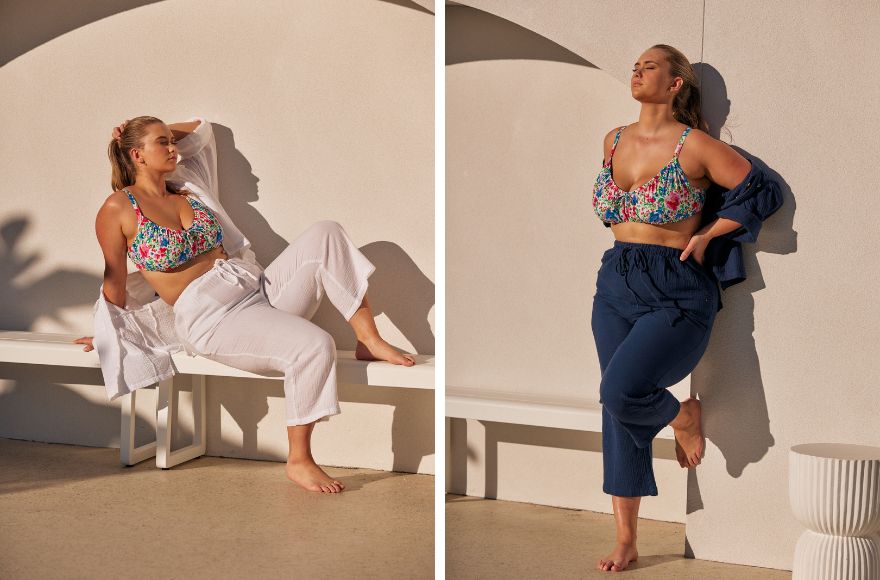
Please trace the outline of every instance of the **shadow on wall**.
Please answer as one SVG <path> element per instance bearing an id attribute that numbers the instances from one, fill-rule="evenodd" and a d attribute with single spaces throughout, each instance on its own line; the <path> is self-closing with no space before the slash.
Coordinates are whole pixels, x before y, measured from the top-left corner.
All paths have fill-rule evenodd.
<path id="1" fill-rule="evenodd" d="M 537 33 L 496 15 L 468 6 L 446 5 L 446 54 L 445 61 L 447 65 L 476 61 L 522 59 L 553 61 L 597 68 L 594 65 L 572 51 Z"/>
<path id="2" fill-rule="evenodd" d="M 797 251 L 797 232 L 792 228 L 797 201 L 788 183 L 759 157 L 737 146 L 731 146 L 742 155 L 749 154 L 779 185 L 785 201 L 779 211 L 765 222 L 756 244 L 743 244 L 743 251 L 748 279 L 721 293 L 725 308 L 718 314 L 708 349 L 691 375 L 692 393 L 703 401 L 705 435 L 720 451 L 725 459 L 727 472 L 732 477 L 740 477 L 750 463 L 758 463 L 775 443 L 772 433 L 757 347 L 753 334 L 755 330 L 755 293 L 765 288 L 757 256 L 758 251 L 776 254 L 789 254 Z M 736 124 L 728 125 L 731 106 L 723 76 L 714 66 L 704 63 L 695 63 L 701 82 L 703 111 L 712 137 L 731 143 L 735 140 Z M 701 510 L 703 506 L 697 470 L 688 470 L 687 514 Z M 718 186 L 712 185 L 708 193 L 710 198 Z"/>
<path id="3" fill-rule="evenodd" d="M 62 315 L 63 309 L 94 305 L 102 277 L 78 271 L 60 269 L 25 285 L 13 283 L 41 258 L 38 253 L 19 256 L 18 246 L 31 222 L 26 217 L 17 217 L 0 226 L 0 269 L 4 274 L 0 279 L 0 330 L 31 330 L 37 318 L 48 317 L 60 325 L 67 324 Z M 0 365 L 0 379 L 15 381 L 15 386 L 0 394 L 0 425 L 14 425 L 17 417 L 28 416 L 29 425 L 35 401 L 52 400 L 39 420 L 46 428 L 26 427 L 29 433 L 52 433 L 63 442 L 66 432 L 75 435 L 77 428 L 58 429 L 73 417 L 90 417 L 106 429 L 85 445 L 118 446 L 119 410 L 105 404 L 96 404 L 66 387 L 64 383 L 101 384 L 101 374 L 95 371 L 47 366 L 36 372 L 33 365 Z M 362 250 L 377 268 L 370 279 L 369 296 L 375 314 L 385 313 L 419 353 L 433 353 L 434 341 L 427 319 L 434 300 L 434 286 L 402 248 L 392 242 L 380 241 L 366 245 Z M 212 122 L 218 147 L 218 176 L 223 204 L 232 219 L 253 243 L 258 261 L 265 266 L 289 245 L 252 206 L 258 199 L 258 178 L 251 172 L 251 163 L 235 148 L 233 132 L 228 128 Z M 395 471 L 417 472 L 422 456 L 433 454 L 433 429 L 414 429 L 413 417 L 419 417 L 424 425 L 432 425 L 433 392 L 415 393 L 388 392 L 378 387 L 365 387 L 357 389 L 339 389 L 342 402 L 375 402 L 395 407 L 391 429 Z M 209 389 L 207 410 L 210 428 L 220 428 L 221 404 L 237 422 L 243 433 L 243 440 L 234 447 L 255 454 L 259 452 L 257 436 L 258 424 L 268 411 L 268 396 L 283 397 L 283 384 L 274 380 L 251 380 L 246 387 L 251 394 L 248 405 L 223 404 L 221 389 Z M 323 314 L 315 322 L 334 335 L 339 349 L 354 350 L 354 331 L 325 299 L 318 312 Z M 175 446 L 191 441 L 192 433 L 179 433 L 174 436 Z M 139 419 L 136 423 L 137 433 L 147 433 L 151 427 Z M 178 389 L 189 382 L 186 375 L 174 381 Z M 429 417 L 422 417 L 421 408 L 429 409 Z M 256 248 L 271 248 L 269 256 Z M 61 416 L 53 416 L 49 409 L 57 410 Z"/>
<path id="4" fill-rule="evenodd" d="M 774 444 L 755 340 L 754 293 L 765 287 L 756 256 L 757 251 L 780 254 L 794 253 L 797 248 L 797 233 L 792 229 L 796 205 L 790 186 L 757 156 L 756 160 L 778 182 L 785 201 L 783 207 L 765 223 L 757 244 L 745 244 L 743 248 L 748 279 L 723 292 L 724 309 L 717 317 L 709 347 L 691 376 L 693 393 L 703 400 L 705 434 L 724 455 L 728 474 L 738 478 L 749 464 L 759 461 Z M 478 61 L 513 59 L 548 60 L 595 67 L 587 60 L 539 34 L 499 17 L 470 7 L 446 5 L 447 64 Z M 534 436 L 532 443 L 567 449 L 592 450 L 576 434 L 519 426 L 511 428 L 486 423 L 486 491 L 489 498 L 497 494 L 497 443 L 511 439 L 524 442 Z M 735 139 L 736 124 L 728 125 L 731 106 L 724 79 L 716 68 L 706 63 L 694 63 L 695 68 L 701 81 L 703 113 L 708 122 L 710 135 L 718 139 L 724 133 L 726 143 Z M 476 457 L 475 449 L 459 448 L 452 455 L 455 491 L 463 493 L 466 488 L 466 457 Z M 703 508 L 697 471 L 689 469 L 687 514 Z M 465 421 L 453 421 L 456 445 L 466 445 Z M 744 149 L 733 147 L 743 154 Z"/>
<path id="5" fill-rule="evenodd" d="M 399 245 L 388 241 L 370 242 L 359 249 L 377 268 L 370 278 L 368 293 L 371 308 L 376 316 L 384 313 L 419 354 L 434 354 L 434 335 L 428 323 L 428 315 L 434 304 L 434 284 Z M 251 241 L 258 260 L 264 266 L 270 264 L 290 243 L 273 231 L 269 222 L 252 205 L 259 199 L 257 183 L 260 179 L 253 174 L 251 164 L 236 147 L 233 133 L 228 127 L 212 122 L 218 151 L 218 177 L 221 201 L 234 222 Z M 356 342 L 352 329 L 328 300 L 324 300 L 312 320 L 333 335 L 339 350 L 354 350 Z"/>
<path id="6" fill-rule="evenodd" d="M 434 12 L 426 7 L 416 2 L 408 0 L 379 0 L 381 1 L 402 7 L 411 9 L 428 14 L 434 15 Z M 433 0 L 427 1 L 423 0 L 422 4 L 429 4 L 433 5 Z"/>
<path id="7" fill-rule="evenodd" d="M 91 0 L 87 2 L 71 2 L 67 0 L 2 0 L 0 11 L 0 67 L 31 50 L 71 31 L 108 17 L 142 6 L 156 3 L 163 0 Z"/>
<path id="8" fill-rule="evenodd" d="M 132 9 L 162 1 L 163 0 L 91 0 L 87 2 L 70 2 L 70 0 L 3 0 L 0 4 L 0 67 L 33 49 L 69 32 L 97 21 Z M 433 15 L 433 12 L 417 3 L 409 0 L 380 0 L 387 3 Z"/>

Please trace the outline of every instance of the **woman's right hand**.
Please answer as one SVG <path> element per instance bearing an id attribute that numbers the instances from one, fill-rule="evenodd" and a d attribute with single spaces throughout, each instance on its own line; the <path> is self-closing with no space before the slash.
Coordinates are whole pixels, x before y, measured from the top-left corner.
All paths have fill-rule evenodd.
<path id="1" fill-rule="evenodd" d="M 93 337 L 88 336 L 82 337 L 77 339 L 73 341 L 75 343 L 88 345 L 83 350 L 87 352 L 94 350 L 93 341 Z"/>
<path id="2" fill-rule="evenodd" d="M 112 139 L 118 139 L 121 135 L 125 128 L 125 127 L 130 120 L 126 120 L 112 130 Z"/>

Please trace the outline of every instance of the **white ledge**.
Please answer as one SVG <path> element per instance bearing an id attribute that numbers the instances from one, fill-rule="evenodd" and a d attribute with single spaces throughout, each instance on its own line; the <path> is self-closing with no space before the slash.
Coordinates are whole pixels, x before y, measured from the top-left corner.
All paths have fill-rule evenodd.
<path id="1" fill-rule="evenodd" d="M 83 352 L 84 345 L 73 343 L 80 335 L 21 331 L 0 331 L 0 362 L 95 368 L 101 368 L 97 351 Z M 410 368 L 381 361 L 362 361 L 355 358 L 354 351 L 337 351 L 337 380 L 341 383 L 361 384 L 375 386 L 423 389 L 434 389 L 435 356 L 431 355 L 412 355 L 418 363 Z M 283 374 L 263 375 L 241 370 L 201 357 L 191 357 L 181 350 L 171 356 L 177 373 L 211 376 L 228 376 L 233 377 L 283 379 Z"/>
<path id="2" fill-rule="evenodd" d="M 445 400 L 447 417 L 469 419 L 583 431 L 602 432 L 602 407 L 598 401 L 580 398 L 544 397 L 490 389 L 470 388 L 447 386 Z M 667 425 L 656 437 L 662 439 L 674 439 L 674 430 Z"/>

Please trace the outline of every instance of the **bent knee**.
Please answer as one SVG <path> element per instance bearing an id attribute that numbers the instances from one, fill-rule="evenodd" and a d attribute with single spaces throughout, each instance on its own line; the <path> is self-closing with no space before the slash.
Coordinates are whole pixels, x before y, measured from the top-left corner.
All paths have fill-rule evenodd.
<path id="1" fill-rule="evenodd" d="M 339 222 L 332 220 L 322 220 L 314 223 L 308 228 L 309 232 L 315 234 L 323 236 L 333 236 L 340 235 L 344 230 L 342 226 Z"/>
<path id="2" fill-rule="evenodd" d="M 313 333 L 312 344 L 316 353 L 328 356 L 335 359 L 336 355 L 336 346 L 335 341 L 332 335 L 321 328 L 316 327 Z"/>
<path id="3" fill-rule="evenodd" d="M 622 389 L 617 385 L 603 378 L 600 387 L 600 403 L 605 406 L 609 413 L 616 416 L 620 415 L 625 410 L 625 404 Z"/>

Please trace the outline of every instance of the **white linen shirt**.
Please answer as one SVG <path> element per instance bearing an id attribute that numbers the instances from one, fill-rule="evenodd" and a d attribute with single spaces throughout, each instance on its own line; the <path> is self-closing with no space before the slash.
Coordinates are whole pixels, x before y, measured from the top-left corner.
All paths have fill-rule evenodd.
<path id="1" fill-rule="evenodd" d="M 94 324 L 93 345 L 98 354 L 109 402 L 142 387 L 152 385 L 177 373 L 171 355 L 182 350 L 194 356 L 178 336 L 175 328 L 173 307 L 157 296 L 140 271 L 128 273 L 126 284 L 126 308 L 121 308 L 105 299 L 102 282 L 94 309 Z M 219 201 L 216 144 L 211 124 L 202 117 L 194 117 L 186 121 L 200 121 L 195 130 L 177 142 L 179 156 L 177 167 L 171 174 L 166 175 L 166 181 L 184 187 L 213 212 L 222 227 L 224 248 L 230 257 L 238 257 L 263 269 L 256 260 L 249 241 L 233 223 Z"/>

